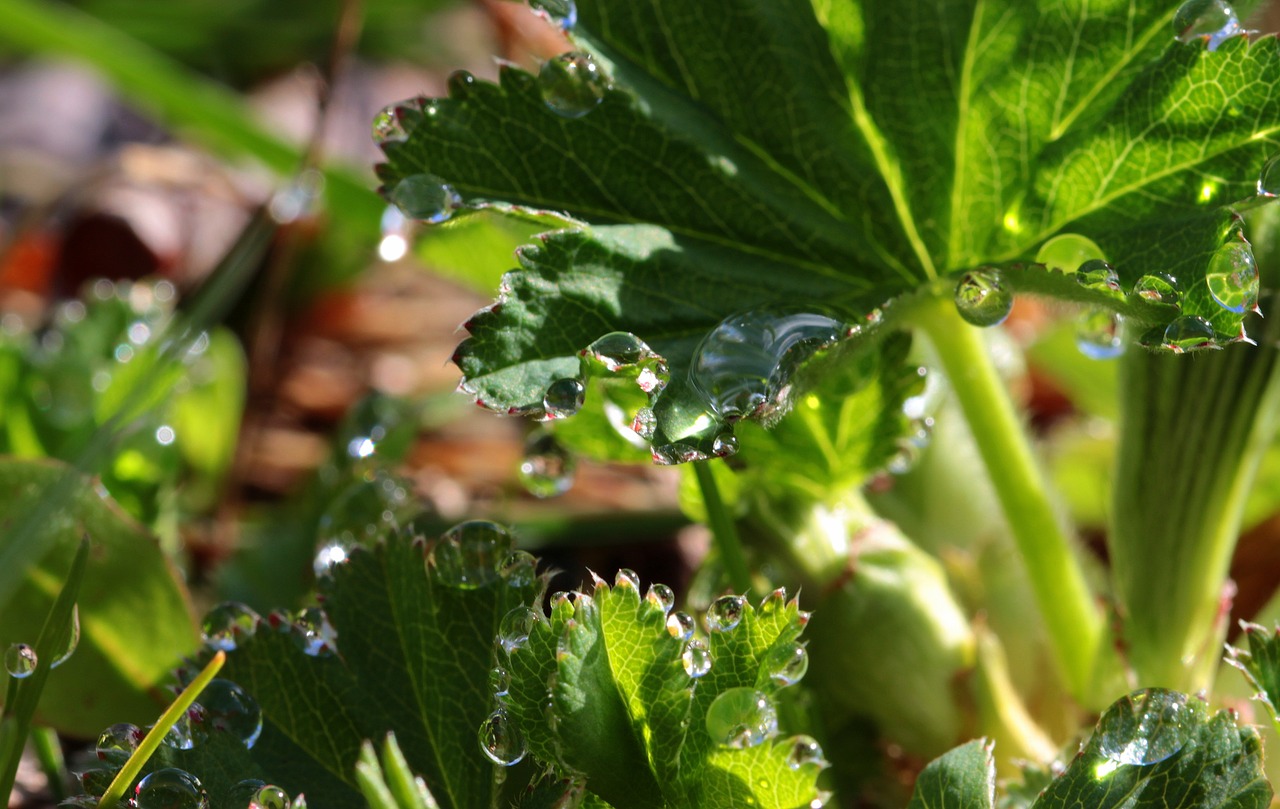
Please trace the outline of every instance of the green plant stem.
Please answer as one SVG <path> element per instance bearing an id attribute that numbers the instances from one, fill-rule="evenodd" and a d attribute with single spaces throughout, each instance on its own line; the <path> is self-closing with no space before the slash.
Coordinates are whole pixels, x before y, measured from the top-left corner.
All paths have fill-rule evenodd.
<path id="1" fill-rule="evenodd" d="M 55 801 L 60 802 L 67 797 L 68 774 L 62 748 L 56 731 L 51 728 L 42 727 L 31 730 L 31 746 L 47 778 L 49 789 Z"/>
<path id="2" fill-rule="evenodd" d="M 1019 417 L 989 357 L 980 330 L 962 320 L 950 298 L 936 297 L 920 303 L 916 323 L 929 338 L 969 425 L 1012 534 L 1027 569 L 1037 605 L 1048 630 L 1055 663 L 1072 696 L 1086 703 L 1103 632 L 1103 622 L 1063 523 L 1053 505 L 1044 476 L 1032 452 Z"/>
<path id="3" fill-rule="evenodd" d="M 187 711 L 199 695 L 220 670 L 227 659 L 225 652 L 219 651 L 164 712 L 114 778 L 99 802 L 99 809 L 109 809 L 117 804 L 172 727 Z"/>
<path id="4" fill-rule="evenodd" d="M 695 473 L 715 545 L 726 570 L 732 587 L 736 593 L 749 594 L 753 589 L 749 567 L 731 515 L 727 511 L 709 465 L 710 461 L 699 461 L 694 464 Z"/>

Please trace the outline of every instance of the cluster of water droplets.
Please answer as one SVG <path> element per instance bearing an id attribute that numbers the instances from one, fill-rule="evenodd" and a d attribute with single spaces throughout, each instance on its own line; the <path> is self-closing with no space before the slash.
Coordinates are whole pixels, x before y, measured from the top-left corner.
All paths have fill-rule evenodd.
<path id="1" fill-rule="evenodd" d="M 1197 40 L 1205 40 L 1207 50 L 1213 51 L 1229 38 L 1247 33 L 1241 26 L 1236 10 L 1225 0 L 1187 0 L 1176 10 L 1174 18 L 1174 29 L 1177 36 L 1182 42 L 1191 42 Z"/>

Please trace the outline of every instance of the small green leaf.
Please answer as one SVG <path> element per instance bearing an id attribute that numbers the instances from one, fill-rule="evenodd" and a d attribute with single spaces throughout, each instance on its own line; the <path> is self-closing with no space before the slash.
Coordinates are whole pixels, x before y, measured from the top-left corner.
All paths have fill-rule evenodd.
<path id="1" fill-rule="evenodd" d="M 995 805 L 995 769 L 991 743 L 980 739 L 956 748 L 930 763 L 919 775 L 908 809 L 992 809 Z"/>
<path id="2" fill-rule="evenodd" d="M 1280 703 L 1280 628 L 1272 632 L 1257 624 L 1242 621 L 1241 625 L 1247 642 L 1247 649 L 1228 646 L 1226 661 L 1241 671 L 1247 680 L 1256 690 L 1256 698 L 1265 705 L 1274 722 L 1280 722 L 1280 712 L 1276 711 Z"/>

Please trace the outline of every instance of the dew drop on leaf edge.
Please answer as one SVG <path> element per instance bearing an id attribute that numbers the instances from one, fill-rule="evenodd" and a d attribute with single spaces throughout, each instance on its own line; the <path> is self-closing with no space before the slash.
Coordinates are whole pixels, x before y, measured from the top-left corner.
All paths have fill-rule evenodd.
<path id="1" fill-rule="evenodd" d="M 958 312 L 966 322 L 979 327 L 988 327 L 999 325 L 1008 317 L 1013 305 L 1013 294 L 1004 284 L 999 273 L 993 270 L 976 270 L 964 274 L 957 284 L 955 291 L 955 302 Z"/>
<path id="2" fill-rule="evenodd" d="M 290 809 L 291 803 L 288 793 L 282 788 L 273 784 L 264 784 L 255 793 L 252 799 L 251 807 L 258 809 Z"/>
<path id="3" fill-rule="evenodd" d="M 510 534 L 503 526 L 490 521 L 474 520 L 458 524 L 445 533 L 432 550 L 432 559 L 437 575 L 444 584 L 462 589 L 474 589 L 485 585 L 501 577 L 497 564 L 507 558 L 514 549 L 514 542 Z"/>
<path id="4" fill-rule="evenodd" d="M 223 678 L 214 678 L 196 698 L 203 711 L 202 721 L 212 731 L 229 733 L 248 748 L 252 748 L 260 736 L 263 725 L 262 713 L 256 700 L 237 683 Z"/>
<path id="5" fill-rule="evenodd" d="M 1280 196 L 1280 155 L 1269 158 L 1260 172 L 1257 184 L 1257 193 L 1259 197 L 1272 198 Z"/>
<path id="6" fill-rule="evenodd" d="M 1132 289 L 1131 294 L 1150 303 L 1170 305 L 1178 305 L 1180 298 L 1180 293 L 1176 279 L 1166 273 L 1152 273 L 1141 276 L 1135 283 Z"/>
<path id="7" fill-rule="evenodd" d="M 821 768 L 828 766 L 824 753 L 820 745 L 813 737 L 806 735 L 798 735 L 790 739 L 790 747 L 787 757 L 787 766 L 793 770 L 798 770 L 805 766 L 817 766 Z"/>
<path id="8" fill-rule="evenodd" d="M 681 662 L 686 674 L 693 679 L 701 678 L 711 671 L 713 663 L 712 654 L 704 641 L 696 638 L 688 641 L 682 652 Z"/>
<path id="9" fill-rule="evenodd" d="M 747 603 L 745 597 L 734 595 L 727 595 L 717 599 L 709 606 L 705 617 L 707 629 L 713 632 L 729 632 L 738 626 L 747 608 Z"/>
<path id="10" fill-rule="evenodd" d="M 135 802 L 138 809 L 208 809 L 208 797 L 199 779 L 190 773 L 177 768 L 164 768 L 152 772 L 139 781 L 135 789 Z"/>
<path id="11" fill-rule="evenodd" d="M 583 407 L 585 396 L 585 386 L 580 380 L 570 377 L 554 380 L 548 387 L 544 394 L 543 401 L 543 409 L 547 419 L 562 419 L 575 415 Z"/>
<path id="12" fill-rule="evenodd" d="M 202 640 L 211 649 L 230 652 L 235 650 L 239 643 L 253 636 L 260 621 L 259 615 L 240 602 L 224 602 L 213 607 L 206 614 L 202 624 Z"/>
<path id="13" fill-rule="evenodd" d="M 1122 299 L 1124 295 L 1119 282 L 1118 274 L 1110 264 L 1100 259 L 1093 259 L 1084 263 L 1078 268 L 1075 278 L 1082 287 L 1115 299 Z"/>
<path id="14" fill-rule="evenodd" d="M 478 740 L 482 753 L 495 764 L 506 767 L 513 766 L 521 761 L 526 753 L 525 741 L 514 721 L 504 709 L 497 709 L 481 723 L 478 734 Z"/>
<path id="15" fill-rule="evenodd" d="M 1204 318 L 1193 315 L 1183 315 L 1171 321 L 1165 329 L 1163 337 L 1163 346 L 1177 352 L 1196 349 L 1216 345 L 1216 333 L 1211 324 Z"/>
<path id="16" fill-rule="evenodd" d="M 794 685 L 802 679 L 807 672 L 809 660 L 806 648 L 796 642 L 776 647 L 768 652 L 761 669 L 774 686 L 783 687 Z"/>
<path id="17" fill-rule="evenodd" d="M 666 622 L 666 628 L 669 635 L 678 639 L 686 641 L 692 637 L 696 627 L 693 617 L 687 613 L 680 611 L 676 611 L 668 616 Z"/>
<path id="18" fill-rule="evenodd" d="M 389 200 L 402 210 L 408 217 L 431 224 L 439 224 L 451 218 L 455 209 L 461 204 L 461 199 L 451 186 L 439 177 L 426 173 L 407 175 L 387 191 Z"/>
<path id="19" fill-rule="evenodd" d="M 1238 17 L 1233 7 L 1224 0 L 1187 0 L 1176 11 L 1174 17 L 1174 25 L 1175 35 L 1185 43 L 1207 37 L 1207 50 L 1214 50 L 1229 37 L 1241 33 Z"/>
<path id="20" fill-rule="evenodd" d="M 546 14 L 548 18 L 559 26 L 563 31 L 568 31 L 575 27 L 577 20 L 577 10 L 574 0 L 529 0 L 530 7 Z"/>
<path id="21" fill-rule="evenodd" d="M 1252 310 L 1256 307 L 1259 293 L 1259 276 L 1255 259 L 1249 244 L 1241 240 L 1232 240 L 1220 247 L 1211 258 L 1205 276 L 1205 283 L 1214 302 L 1228 311 L 1239 314 Z"/>
<path id="22" fill-rule="evenodd" d="M 18 679 L 24 679 L 31 676 L 37 668 L 38 659 L 35 649 L 27 643 L 12 643 L 7 649 L 5 655 L 5 667 L 9 676 Z"/>
<path id="23" fill-rule="evenodd" d="M 1160 762 L 1177 753 L 1189 740 L 1206 715 L 1205 703 L 1179 692 L 1158 688 L 1151 688 L 1133 692 L 1114 703 L 1099 720 L 1095 732 L 1097 748 L 1102 755 L 1118 764 L 1143 766 Z"/>
<path id="24" fill-rule="evenodd" d="M 554 113 L 564 118 L 573 119 L 581 118 L 593 110 L 602 102 L 609 87 L 609 81 L 604 72 L 591 55 L 584 52 L 572 51 L 554 57 L 543 64 L 538 75 L 538 82 L 545 105 Z"/>
<path id="25" fill-rule="evenodd" d="M 122 766 L 137 748 L 144 736 L 143 731 L 135 725 L 128 723 L 117 723 L 108 727 L 100 734 L 95 747 L 95 752 L 98 759 L 114 766 Z"/>

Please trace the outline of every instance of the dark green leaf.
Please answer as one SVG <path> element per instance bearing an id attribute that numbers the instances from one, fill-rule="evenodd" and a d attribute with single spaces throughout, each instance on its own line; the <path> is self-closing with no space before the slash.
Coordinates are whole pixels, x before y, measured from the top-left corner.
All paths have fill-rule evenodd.
<path id="1" fill-rule="evenodd" d="M 975 740 L 953 750 L 930 763 L 919 775 L 908 809 L 993 809 L 995 793 L 995 770 L 991 744 L 984 740 Z"/>

